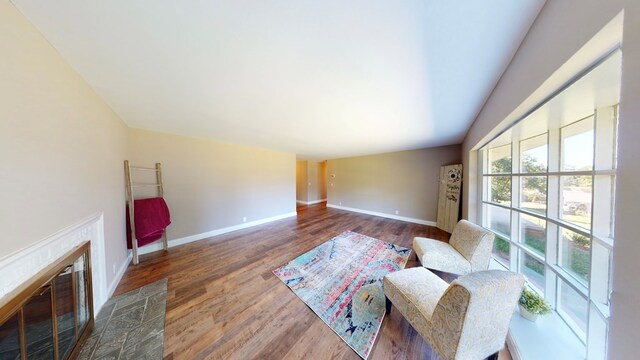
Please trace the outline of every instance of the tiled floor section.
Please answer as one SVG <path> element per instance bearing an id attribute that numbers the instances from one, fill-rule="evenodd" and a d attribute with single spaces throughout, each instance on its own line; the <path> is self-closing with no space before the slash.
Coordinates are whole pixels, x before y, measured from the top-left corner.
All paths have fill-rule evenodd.
<path id="1" fill-rule="evenodd" d="M 96 318 L 93 331 L 81 349 L 78 360 L 108 360 L 146 359 L 150 360 L 163 359 L 164 325 L 167 294 L 167 278 L 112 298 L 105 304 Z"/>

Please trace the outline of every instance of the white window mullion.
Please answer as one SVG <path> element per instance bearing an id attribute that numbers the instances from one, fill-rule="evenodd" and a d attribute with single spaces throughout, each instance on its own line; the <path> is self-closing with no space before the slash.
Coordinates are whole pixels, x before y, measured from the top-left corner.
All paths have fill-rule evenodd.
<path id="1" fill-rule="evenodd" d="M 547 233 L 546 256 L 546 264 L 555 263 L 558 255 L 558 235 L 559 231 L 557 225 L 547 221 Z M 556 294 L 557 288 L 557 274 L 548 266 L 546 266 L 545 276 L 546 280 L 545 297 L 552 308 L 556 308 L 557 304 L 556 300 L 557 298 Z"/>
<path id="2" fill-rule="evenodd" d="M 516 243 L 520 242 L 519 223 L 518 213 L 515 211 L 511 211 L 511 224 L 510 235 L 512 243 Z M 512 173 L 520 173 L 520 163 L 519 142 L 515 141 L 511 143 L 512 157 Z M 519 198 L 519 177 L 513 176 L 511 178 L 511 200 L 512 208 L 518 207 L 520 203 Z M 510 251 L 510 262 L 511 268 L 515 271 L 520 272 L 519 268 L 521 252 L 518 247 L 512 245 Z"/>
<path id="3" fill-rule="evenodd" d="M 559 176 L 547 176 L 547 218 L 559 218 L 560 194 Z M 548 130 L 548 172 L 557 172 L 560 168 L 560 132 L 559 128 L 554 128 Z M 546 264 L 558 264 L 559 248 L 559 228 L 557 224 L 547 221 Z M 546 291 L 545 296 L 552 308 L 556 308 L 558 304 L 557 302 L 558 280 L 556 273 L 547 266 L 546 271 Z"/>
<path id="4" fill-rule="evenodd" d="M 548 130 L 548 172 L 552 173 L 560 171 L 560 156 L 561 158 L 560 149 L 560 128 L 553 128 Z"/>
<path id="5" fill-rule="evenodd" d="M 477 183 L 479 187 L 477 194 L 476 205 L 477 203 L 477 214 L 476 221 L 480 221 L 484 225 L 483 218 L 483 210 L 482 201 L 484 196 L 486 192 L 486 186 L 485 182 L 486 180 L 483 174 L 487 173 L 487 167 L 486 169 L 487 160 L 486 162 L 487 150 L 483 149 L 478 150 L 477 159 L 478 162 L 477 167 L 478 170 L 477 179 L 480 179 Z"/>
<path id="6" fill-rule="evenodd" d="M 613 206 L 615 175 L 599 175 L 596 173 L 593 183 L 593 199 L 592 204 L 599 204 L 593 208 L 592 233 L 596 236 L 609 238 L 613 238 Z M 595 124 L 596 130 L 594 166 L 594 170 L 615 170 L 615 142 L 616 110 L 614 106 L 596 109 Z"/>
<path id="7" fill-rule="evenodd" d="M 611 272 L 611 248 L 601 242 L 592 240 L 591 247 L 591 266 L 590 273 L 588 327 L 587 340 L 587 359 L 601 359 L 606 358 L 606 347 L 608 335 L 609 311 L 609 299 Z M 615 170 L 616 118 L 616 107 L 612 106 L 595 110 L 594 172 L 601 170 Z M 615 175 L 599 175 L 595 174 L 593 178 L 592 221 L 592 234 L 595 236 L 613 238 L 613 207 Z"/>
<path id="8" fill-rule="evenodd" d="M 596 136 L 595 143 L 594 170 L 610 170 L 615 168 L 615 147 L 616 141 L 615 137 L 616 109 L 615 105 L 607 107 L 596 109 L 595 114 L 595 132 Z"/>
<path id="9" fill-rule="evenodd" d="M 587 335 L 587 359 L 607 359 L 607 350 L 609 317 L 601 313 L 594 304 L 590 301 L 589 310 L 589 325 Z"/>
<path id="10" fill-rule="evenodd" d="M 559 218 L 560 196 L 559 176 L 548 176 L 547 185 L 547 217 L 557 219 Z M 548 133 L 548 150 L 549 158 L 548 163 L 549 169 L 549 173 L 558 172 L 560 165 L 560 129 L 550 129 Z"/>

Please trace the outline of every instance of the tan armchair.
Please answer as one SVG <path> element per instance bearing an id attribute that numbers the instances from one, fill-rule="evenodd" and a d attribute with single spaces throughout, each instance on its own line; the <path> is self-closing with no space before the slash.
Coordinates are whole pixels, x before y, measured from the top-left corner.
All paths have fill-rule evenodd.
<path id="1" fill-rule="evenodd" d="M 422 265 L 427 268 L 455 274 L 462 275 L 481 270 L 486 270 L 488 267 L 492 249 L 494 237 L 493 233 L 477 225 L 465 220 L 461 220 L 456 225 L 450 238 L 449 243 L 433 239 L 420 237 L 415 237 L 413 243 L 413 247 Z"/>
<path id="2" fill-rule="evenodd" d="M 384 276 L 384 292 L 387 298 L 399 311 L 442 359 L 483 359 L 493 355 L 503 348 L 511 318 L 525 282 L 523 275 L 506 271 L 494 270 L 475 272 L 460 277 L 449 284 L 425 268 L 410 268 Z"/>

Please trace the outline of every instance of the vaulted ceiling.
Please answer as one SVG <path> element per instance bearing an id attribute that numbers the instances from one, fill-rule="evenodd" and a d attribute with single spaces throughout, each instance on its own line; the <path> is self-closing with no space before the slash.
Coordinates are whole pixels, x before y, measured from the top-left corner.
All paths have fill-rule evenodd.
<path id="1" fill-rule="evenodd" d="M 12 0 L 15 5 L 121 117 L 131 127 L 206 138 L 294 152 L 299 158 L 326 159 L 461 143 L 469 127 L 502 74 L 545 0 L 518 0 L 456 1 L 438 0 L 384 1 L 380 0 L 326 1 L 299 0 L 157 1 L 122 0 L 102 1 L 58 0 L 54 1 Z"/>

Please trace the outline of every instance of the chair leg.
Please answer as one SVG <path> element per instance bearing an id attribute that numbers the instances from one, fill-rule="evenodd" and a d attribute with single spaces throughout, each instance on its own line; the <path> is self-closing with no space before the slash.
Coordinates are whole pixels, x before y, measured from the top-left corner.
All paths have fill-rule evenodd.
<path id="1" fill-rule="evenodd" d="M 385 309 L 385 314 L 389 314 L 391 311 L 392 304 L 390 300 L 386 297 L 385 298 L 386 302 Z"/>
<path id="2" fill-rule="evenodd" d="M 499 354 L 499 352 L 497 352 L 493 354 L 488 357 L 487 356 L 487 360 L 498 360 Z"/>

